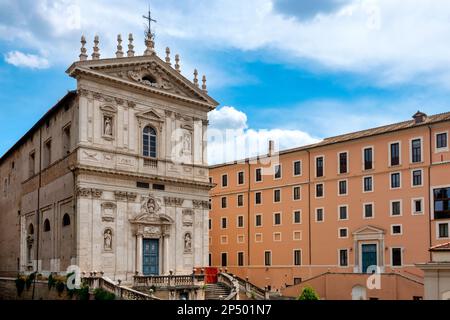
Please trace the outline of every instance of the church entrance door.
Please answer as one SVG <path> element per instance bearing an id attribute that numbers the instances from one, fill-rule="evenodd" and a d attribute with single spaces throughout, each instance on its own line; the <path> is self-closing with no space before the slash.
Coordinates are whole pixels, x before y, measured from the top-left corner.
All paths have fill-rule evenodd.
<path id="1" fill-rule="evenodd" d="M 159 239 L 143 239 L 143 275 L 159 275 Z"/>

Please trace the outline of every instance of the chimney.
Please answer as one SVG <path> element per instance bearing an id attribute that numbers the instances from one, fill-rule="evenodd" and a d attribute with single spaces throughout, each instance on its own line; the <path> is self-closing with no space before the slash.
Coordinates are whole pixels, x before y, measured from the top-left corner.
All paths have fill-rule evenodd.
<path id="1" fill-rule="evenodd" d="M 413 118 L 415 122 L 415 124 L 419 124 L 422 123 L 426 120 L 427 116 L 425 113 L 418 111 L 413 115 Z"/>
<path id="2" fill-rule="evenodd" d="M 274 151 L 274 142 L 273 140 L 269 140 L 268 151 L 268 155 L 271 156 L 273 155 Z"/>

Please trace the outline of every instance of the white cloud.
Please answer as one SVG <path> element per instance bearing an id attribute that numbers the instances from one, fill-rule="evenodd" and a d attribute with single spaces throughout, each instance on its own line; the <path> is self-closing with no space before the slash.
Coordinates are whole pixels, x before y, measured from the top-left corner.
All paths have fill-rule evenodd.
<path id="1" fill-rule="evenodd" d="M 272 139 L 275 143 L 275 150 L 280 150 L 310 144 L 320 140 L 313 137 L 306 132 L 298 130 L 272 129 L 253 129 L 248 127 L 246 114 L 241 111 L 237 110 L 233 107 L 226 106 L 210 112 L 209 116 L 210 124 L 208 131 L 208 160 L 209 164 L 215 164 L 229 161 L 238 160 L 253 156 L 267 154 L 268 150 L 268 141 Z"/>
<path id="2" fill-rule="evenodd" d="M 18 67 L 24 67 L 34 69 L 44 69 L 49 67 L 49 63 L 46 58 L 31 54 L 27 54 L 19 51 L 10 51 L 5 56 L 5 61 L 8 63 Z"/>
<path id="3" fill-rule="evenodd" d="M 450 1 L 398 0 L 359 0 L 337 1 L 341 5 L 333 10 L 318 10 L 318 14 L 307 20 L 296 19 L 302 14 L 294 10 L 291 16 L 287 15 L 288 10 L 278 11 L 272 0 L 258 0 L 236 1 L 223 0 L 209 1 L 187 0 L 182 2 L 176 1 L 156 0 L 151 3 L 157 22 L 156 27 L 158 52 L 162 53 L 166 45 L 173 47 L 171 52 L 181 52 L 183 73 L 196 65 L 201 71 L 209 73 L 210 84 L 219 86 L 223 82 L 230 84 L 241 79 L 236 71 L 225 67 L 207 55 L 216 50 L 225 51 L 230 48 L 245 50 L 264 50 L 266 59 L 282 61 L 305 67 L 312 63 L 317 67 L 361 74 L 375 84 L 386 85 L 411 82 L 429 85 L 434 83 L 450 88 L 450 45 L 447 40 L 450 36 Z M 77 59 L 79 48 L 78 38 L 83 32 L 89 40 L 87 47 L 91 52 L 93 34 L 99 33 L 102 57 L 112 56 L 115 50 L 115 40 L 117 33 L 135 32 L 136 52 L 143 52 L 143 22 L 141 17 L 148 4 L 137 0 L 124 1 L 112 0 L 59 0 L 51 1 L 12 0 L 0 2 L 0 38 L 12 44 L 16 42 L 30 50 L 47 53 L 53 62 L 68 64 Z"/>

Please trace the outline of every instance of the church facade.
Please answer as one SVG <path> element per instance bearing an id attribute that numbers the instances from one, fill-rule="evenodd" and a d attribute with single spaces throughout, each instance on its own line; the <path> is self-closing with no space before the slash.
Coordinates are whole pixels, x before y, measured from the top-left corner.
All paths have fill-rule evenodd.
<path id="1" fill-rule="evenodd" d="M 135 55 L 132 34 L 129 35 L 127 53 L 122 48 L 122 38 L 118 36 L 116 57 L 100 59 L 99 38 L 95 37 L 92 58 L 88 59 L 83 36 L 80 58 L 68 68 L 67 74 L 76 79 L 77 89 L 68 93 L 0 159 L 1 193 L 0 200 L 0 271 L 13 273 L 30 270 L 47 271 L 65 271 L 69 265 L 76 265 L 83 271 L 102 271 L 112 279 L 131 280 L 133 275 L 190 274 L 195 267 L 208 265 L 208 192 L 210 188 L 206 152 L 207 113 L 219 104 L 207 94 L 205 76 L 200 87 L 195 70 L 193 82 L 181 75 L 179 55 L 172 66 L 169 48 L 163 61 L 155 54 L 153 38 L 149 32 L 144 55 Z"/>

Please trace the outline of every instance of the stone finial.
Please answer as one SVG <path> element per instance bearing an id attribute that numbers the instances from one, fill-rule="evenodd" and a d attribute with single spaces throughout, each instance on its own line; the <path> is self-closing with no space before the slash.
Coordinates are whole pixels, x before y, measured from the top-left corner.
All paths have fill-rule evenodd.
<path id="1" fill-rule="evenodd" d="M 199 86 L 198 79 L 198 73 L 197 69 L 194 69 L 194 74 L 193 72 L 194 77 L 193 81 L 194 85 L 198 87 Z"/>
<path id="2" fill-rule="evenodd" d="M 175 70 L 179 72 L 181 72 L 179 62 L 180 62 L 180 58 L 179 54 L 176 54 L 175 57 Z"/>
<path id="3" fill-rule="evenodd" d="M 122 40 L 121 34 L 120 33 L 117 37 L 117 45 L 116 58 L 122 58 L 124 54 L 122 44 L 121 46 Z"/>
<path id="4" fill-rule="evenodd" d="M 84 61 L 87 60 L 88 55 L 87 54 L 87 49 L 85 48 L 86 40 L 83 34 L 81 37 L 81 41 L 80 56 L 79 54 L 80 61 Z"/>
<path id="5" fill-rule="evenodd" d="M 152 55 L 155 53 L 154 46 L 154 35 L 149 32 L 148 32 L 145 40 L 146 50 L 144 51 L 144 55 Z"/>
<path id="6" fill-rule="evenodd" d="M 99 37 L 97 34 L 94 38 L 94 45 L 93 49 L 92 58 L 94 60 L 98 60 L 100 58 L 99 47 L 98 48 L 99 41 Z"/>
<path id="7" fill-rule="evenodd" d="M 202 90 L 206 92 L 207 92 L 206 80 L 206 76 L 204 74 L 202 77 Z"/>
<path id="8" fill-rule="evenodd" d="M 133 57 L 135 52 L 134 49 L 133 41 L 133 37 L 132 33 L 130 33 L 128 39 L 129 41 L 127 55 L 129 57 Z"/>
<path id="9" fill-rule="evenodd" d="M 170 48 L 168 47 L 166 47 L 165 54 L 166 52 L 165 62 L 170 65 L 171 65 L 170 58 Z"/>

